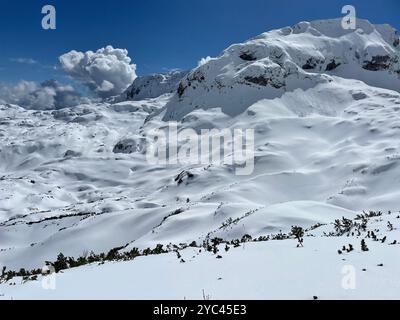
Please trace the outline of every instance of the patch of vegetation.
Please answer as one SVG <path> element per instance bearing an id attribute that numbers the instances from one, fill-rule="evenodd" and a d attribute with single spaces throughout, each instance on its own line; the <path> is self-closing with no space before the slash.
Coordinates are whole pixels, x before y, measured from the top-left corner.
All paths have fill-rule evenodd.
<path id="1" fill-rule="evenodd" d="M 49 221 L 58 220 L 64 219 L 67 218 L 86 216 L 92 216 L 97 214 L 93 212 L 89 213 L 85 212 L 87 213 L 79 213 L 66 215 L 62 215 L 45 218 L 41 220 L 37 221 L 31 221 L 26 223 L 27 225 L 31 225 L 38 224 Z"/>
<path id="2" fill-rule="evenodd" d="M 338 250 L 338 253 L 341 254 L 345 253 L 345 252 L 349 253 L 355 250 L 354 249 L 354 248 L 352 244 L 351 245 L 350 243 L 348 248 L 345 246 L 343 246 L 341 250 Z"/>
<path id="3" fill-rule="evenodd" d="M 245 235 L 241 238 L 241 242 L 243 243 L 252 241 L 252 236 L 247 234 Z"/>
<path id="4" fill-rule="evenodd" d="M 119 252 L 127 246 L 112 248 L 109 252 L 105 253 L 96 254 L 92 252 L 89 254 L 85 254 L 77 258 L 71 257 L 67 257 L 61 253 L 58 255 L 56 260 L 52 262 L 46 261 L 46 266 L 52 266 L 57 274 L 61 271 L 86 265 L 96 263 L 102 264 L 106 262 L 115 261 L 130 261 L 140 256 L 155 255 L 166 253 L 169 251 L 163 249 L 163 245 L 159 244 L 153 249 L 148 248 L 140 252 L 138 248 L 133 248 L 132 250 L 125 252 Z M 6 282 L 16 277 L 22 277 L 24 281 L 32 280 L 36 280 L 38 275 L 43 275 L 46 273 L 41 269 L 24 270 L 23 268 L 18 271 L 7 270 L 4 266 L 0 278 L 0 282 Z"/>
<path id="5" fill-rule="evenodd" d="M 290 236 L 286 234 L 282 233 L 282 232 L 281 230 L 278 234 L 274 235 L 271 236 L 271 240 L 286 240 L 290 238 Z"/>
<path id="6" fill-rule="evenodd" d="M 342 236 L 347 233 L 349 235 L 351 231 L 354 227 L 353 221 L 344 217 L 341 220 L 337 219 L 334 223 L 334 227 L 337 235 L 340 236 Z"/>

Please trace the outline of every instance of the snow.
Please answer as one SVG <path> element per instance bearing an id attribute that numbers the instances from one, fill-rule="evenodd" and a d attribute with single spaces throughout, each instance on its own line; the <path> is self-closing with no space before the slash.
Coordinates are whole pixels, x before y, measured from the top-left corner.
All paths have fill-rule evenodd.
<path id="1" fill-rule="evenodd" d="M 171 253 L 137 258 L 133 261 L 92 265 L 64 271 L 55 275 L 54 289 L 42 285 L 53 280 L 41 276 L 37 281 L 23 282 L 20 278 L 0 285 L 0 299 L 144 299 L 203 299 L 203 292 L 212 299 L 299 299 L 312 300 L 315 296 L 322 300 L 335 299 L 399 299 L 400 282 L 395 277 L 400 266 L 398 256 L 400 252 L 399 245 L 390 245 L 394 239 L 399 239 L 399 230 L 387 231 L 386 222 L 391 220 L 398 228 L 399 222 L 395 215 L 386 216 L 382 218 L 373 218 L 370 225 L 371 229 L 381 229 L 381 236 L 387 235 L 386 244 L 378 241 L 367 240 L 368 252 L 362 252 L 360 246 L 361 237 L 325 237 L 321 234 L 333 229 L 331 225 L 324 226 L 311 231 L 305 239 L 303 248 L 297 248 L 295 239 L 243 243 L 237 248 L 231 247 L 226 253 L 222 244 L 219 248 L 222 258 L 218 260 L 214 254 L 191 247 L 180 252 L 185 263 L 180 262 L 175 253 Z M 338 249 L 353 244 L 355 250 L 349 253 L 338 254 Z"/>
<path id="2" fill-rule="evenodd" d="M 230 240 L 249 234 L 254 237 L 290 231 L 291 225 L 309 227 L 319 223 L 326 224 L 342 217 L 353 218 L 364 210 L 399 211 L 400 109 L 399 47 L 395 30 L 387 25 L 374 25 L 359 19 L 358 31 L 340 29 L 340 19 L 300 23 L 295 26 L 267 32 L 246 42 L 230 46 L 218 57 L 207 59 L 188 74 L 178 73 L 137 78 L 127 92 L 140 92 L 126 100 L 123 95 L 107 101 L 54 110 L 28 110 L 12 104 L 0 104 L 0 264 L 11 270 L 39 268 L 47 261 L 54 261 L 59 253 L 76 258 L 86 252 L 107 252 L 113 248 L 127 245 L 126 249 L 154 247 L 158 244 L 201 242 L 211 235 Z M 296 248 L 294 240 L 247 243 L 219 259 L 204 251 L 191 261 L 194 249 L 186 249 L 182 254 L 188 262 L 180 264 L 174 253 L 139 258 L 133 261 L 88 266 L 66 271 L 57 275 L 58 289 L 53 292 L 43 291 L 38 281 L 14 286 L 1 284 L 0 291 L 7 298 L 65 298 L 76 297 L 99 298 L 201 298 L 202 288 L 214 298 L 294 298 L 309 299 L 316 295 L 326 298 L 398 298 L 397 246 L 374 246 L 369 253 L 356 252 L 342 261 L 337 251 L 348 239 L 321 237 L 307 237 L 305 248 Z M 146 163 L 146 133 L 155 128 L 165 128 L 170 120 L 177 121 L 179 130 L 252 128 L 255 132 L 255 169 L 250 176 L 238 176 L 231 165 L 159 165 Z M 356 291 L 345 291 L 340 287 L 341 267 L 349 263 L 356 267 L 360 285 Z M 193 178 L 178 185 L 174 178 L 184 170 L 191 171 Z M 382 55 L 388 56 L 382 62 L 375 57 Z M 385 262 L 384 270 L 375 266 Z M 365 266 L 369 271 L 365 273 L 359 270 Z"/>

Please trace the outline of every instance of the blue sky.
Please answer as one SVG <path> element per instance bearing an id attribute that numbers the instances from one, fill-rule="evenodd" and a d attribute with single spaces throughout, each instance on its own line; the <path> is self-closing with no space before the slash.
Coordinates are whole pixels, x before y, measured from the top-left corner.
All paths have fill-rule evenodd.
<path id="1" fill-rule="evenodd" d="M 357 17 L 366 18 L 375 23 L 389 23 L 400 30 L 400 1 L 396 0 L 319 1 L 309 0 L 302 1 L 280 0 L 131 0 L 98 1 L 93 0 L 0 0 L 0 82 L 9 82 L 14 83 L 22 79 L 40 81 L 48 79 L 67 80 L 60 71 L 54 69 L 60 55 L 73 49 L 81 51 L 94 50 L 107 45 L 128 49 L 130 56 L 138 66 L 137 73 L 142 74 L 165 71 L 176 68 L 185 69 L 194 67 L 202 57 L 218 55 L 225 47 L 233 43 L 239 42 L 268 30 L 294 24 L 298 21 L 340 17 L 342 5 L 351 4 L 357 8 Z M 46 4 L 53 4 L 57 10 L 57 31 L 46 31 L 41 28 L 41 7 Z"/>

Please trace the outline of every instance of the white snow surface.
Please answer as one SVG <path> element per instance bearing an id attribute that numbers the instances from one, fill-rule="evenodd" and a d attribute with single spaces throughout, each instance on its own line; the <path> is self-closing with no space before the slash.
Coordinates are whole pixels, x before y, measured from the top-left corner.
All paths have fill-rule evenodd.
<path id="1" fill-rule="evenodd" d="M 76 257 L 91 251 L 98 253 L 120 246 L 147 248 L 160 244 L 200 242 L 212 234 L 227 240 L 249 234 L 254 237 L 289 230 L 292 225 L 307 227 L 319 223 L 329 223 L 344 216 L 350 218 L 364 210 L 399 211 L 400 183 L 400 103 L 399 50 L 398 37 L 393 28 L 358 20 L 358 30 L 342 30 L 339 19 L 296 24 L 298 25 L 265 33 L 244 43 L 234 45 L 190 72 L 181 82 L 177 92 L 156 97 L 143 96 L 143 100 L 91 104 L 51 111 L 32 111 L 13 105 L 0 105 L 0 264 L 12 269 L 42 267 L 45 261 L 54 261 L 58 253 Z M 68 271 L 59 276 L 62 289 L 53 298 L 71 297 L 74 286 L 81 285 L 82 297 L 109 297 L 104 291 L 96 290 L 97 286 L 109 286 L 112 297 L 135 298 L 200 298 L 200 289 L 209 289 L 212 298 L 307 298 L 318 293 L 297 285 L 289 293 L 290 276 L 278 291 L 269 291 L 259 279 L 271 255 L 277 255 L 270 274 L 283 278 L 295 270 L 290 261 L 316 260 L 315 265 L 304 264 L 307 274 L 321 267 L 320 281 L 343 263 L 315 253 L 321 250 L 318 239 L 310 239 L 310 247 L 298 250 L 287 242 L 246 244 L 246 250 L 239 249 L 220 261 L 203 253 L 194 263 L 177 265 L 175 254 L 141 258 L 131 262 L 86 267 Z M 163 166 L 147 164 L 140 144 L 147 129 L 165 126 L 169 120 L 179 121 L 179 129 L 250 128 L 255 130 L 255 169 L 251 176 L 236 176 L 232 166 L 176 165 Z M 210 270 L 213 279 L 223 270 L 227 279 L 254 265 L 255 278 L 241 277 L 239 282 L 229 281 L 213 282 L 206 288 L 205 271 Z M 369 298 L 374 294 L 372 287 L 386 285 L 373 278 L 356 296 L 321 290 L 326 298 L 354 297 Z M 6 297 L 23 298 L 37 296 L 35 283 L 6 289 Z M 154 274 L 165 278 L 161 288 L 129 291 L 131 282 L 122 276 L 129 273 L 138 286 L 152 287 L 147 280 Z M 174 179 L 183 169 L 192 172 L 195 177 L 178 185 Z M 355 258 L 354 263 L 376 263 L 373 253 Z M 394 292 L 399 281 L 394 271 L 398 264 L 393 259 L 392 274 L 396 281 L 385 296 Z M 338 245 L 336 241 L 327 239 L 321 243 L 331 250 Z M 220 226 L 232 220 L 240 221 L 226 229 Z M 165 280 L 170 271 L 177 275 L 176 281 Z M 267 275 L 269 286 L 277 286 L 277 280 Z M 121 275 L 115 282 L 107 276 L 111 273 Z M 326 67 L 334 61 L 337 66 Z M 178 208 L 181 213 L 172 215 Z"/>
<path id="2" fill-rule="evenodd" d="M 52 276 L 40 276 L 34 281 L 25 281 L 20 278 L 15 278 L 7 283 L 0 284 L 0 299 L 48 299 L 52 300 L 67 299 L 154 299 L 158 300 L 173 299 L 177 300 L 190 299 L 200 300 L 205 299 L 215 300 L 222 299 L 242 300 L 255 299 L 300 299 L 304 300 L 351 299 L 386 299 L 390 300 L 399 298 L 400 282 L 398 278 L 400 245 L 392 242 L 399 239 L 399 217 L 392 214 L 368 220 L 368 229 L 375 230 L 378 242 L 369 238 L 365 240 L 369 251 L 361 251 L 360 241 L 366 236 L 352 236 L 328 237 L 323 234 L 331 232 L 333 228 L 331 224 L 325 225 L 307 233 L 304 242 L 304 247 L 297 247 L 295 239 L 243 243 L 238 247 L 228 246 L 229 250 L 225 251 L 225 245 L 220 245 L 218 255 L 195 248 L 190 248 L 180 251 L 183 263 L 174 252 L 137 258 L 132 261 L 89 265 L 83 267 L 66 270 Z M 352 252 L 341 251 L 344 245 L 348 250 L 351 244 L 355 248 Z M 387 224 L 390 220 L 395 227 L 391 232 L 387 228 Z M 380 242 L 386 236 L 385 243 Z"/>

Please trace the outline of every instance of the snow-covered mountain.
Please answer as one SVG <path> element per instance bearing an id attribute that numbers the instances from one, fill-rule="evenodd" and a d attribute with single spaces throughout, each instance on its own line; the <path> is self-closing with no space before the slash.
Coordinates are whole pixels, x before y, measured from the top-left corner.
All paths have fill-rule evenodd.
<path id="1" fill-rule="evenodd" d="M 169 104 L 165 120 L 178 119 L 196 109 L 221 108 L 223 112 L 233 116 L 240 114 L 252 104 L 262 99 L 280 98 L 286 93 L 301 89 L 313 88 L 318 84 L 334 82 L 332 76 L 360 80 L 369 85 L 398 91 L 400 87 L 400 44 L 398 32 L 389 25 L 373 25 L 365 20 L 357 19 L 357 30 L 346 30 L 341 27 L 342 19 L 309 22 L 300 22 L 294 26 L 268 32 L 243 43 L 233 45 L 228 48 L 218 57 L 210 60 L 189 73 L 179 85 L 178 94 Z"/>
<path id="2" fill-rule="evenodd" d="M 127 100 L 142 100 L 152 98 L 156 98 L 164 94 L 170 93 L 174 93 L 177 89 L 180 82 L 188 73 L 188 71 L 173 71 L 163 74 L 154 74 L 145 76 L 141 76 L 135 79 L 132 85 L 118 98 L 120 101 Z"/>
<path id="3" fill-rule="evenodd" d="M 92 251 L 98 254 L 117 248 L 122 252 L 171 244 L 176 251 L 181 244 L 200 243 L 216 237 L 229 241 L 249 235 L 254 238 L 289 232 L 293 224 L 308 228 L 326 224 L 324 231 L 328 231 L 335 219 L 353 219 L 364 210 L 398 211 L 400 192 L 400 118 L 400 48 L 398 33 L 388 25 L 374 25 L 358 19 L 358 30 L 343 30 L 340 19 L 311 22 L 302 22 L 294 26 L 268 32 L 243 43 L 234 45 L 187 74 L 178 73 L 137 79 L 128 92 L 128 99 L 47 111 L 32 111 L 13 105 L 0 105 L 0 263 L 13 270 L 39 268 L 47 261 L 54 261 L 60 252 L 67 256 L 78 257 Z M 146 131 L 165 127 L 170 120 L 178 121 L 178 129 L 251 128 L 255 130 L 255 170 L 250 176 L 236 176 L 232 165 L 160 165 L 147 163 L 142 149 Z M 243 260 L 256 265 L 258 248 L 266 252 L 265 246 L 256 244 L 248 251 L 243 250 Z M 398 253 L 398 246 L 393 245 L 375 253 L 369 259 L 385 256 L 387 262 Z M 292 243 L 274 241 L 267 244 L 272 253 Z M 321 249 L 314 240 L 315 250 L 322 250 L 326 239 L 318 230 L 313 236 L 321 242 Z M 201 266 L 214 256 L 201 255 Z M 326 248 L 334 251 L 342 237 Z M 352 235 L 353 240 L 359 242 L 365 233 Z M 177 271 L 181 266 L 178 259 L 172 270 Z M 328 258 L 343 261 L 336 253 Z M 158 257 L 143 257 L 139 259 L 154 259 L 158 265 Z M 265 292 L 260 289 L 258 297 L 266 297 Z M 279 267 L 272 270 L 279 279 Z M 149 270 L 149 264 L 143 263 L 143 270 Z M 394 229 L 400 227 L 393 217 Z M 165 261 L 170 264 L 170 253 Z"/>

